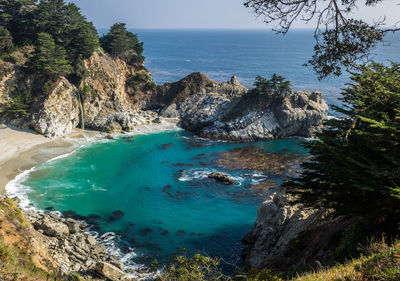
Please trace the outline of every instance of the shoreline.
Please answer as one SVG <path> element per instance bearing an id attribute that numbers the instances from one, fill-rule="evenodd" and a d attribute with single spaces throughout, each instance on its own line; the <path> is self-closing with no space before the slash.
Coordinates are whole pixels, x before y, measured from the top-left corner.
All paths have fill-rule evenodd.
<path id="1" fill-rule="evenodd" d="M 164 118 L 158 123 L 145 123 L 137 126 L 133 131 L 111 134 L 103 132 L 91 130 L 83 130 L 76 128 L 67 135 L 53 139 L 47 138 L 33 131 L 20 129 L 6 126 L 0 127 L 0 196 L 9 196 L 5 187 L 19 175 L 39 165 L 57 157 L 70 153 L 81 147 L 83 145 L 106 139 L 111 135 L 113 138 L 123 134 L 135 135 L 162 132 L 162 131 L 179 129 L 177 126 L 178 120 L 174 119 Z"/>
<path id="2" fill-rule="evenodd" d="M 71 133 L 66 136 L 53 139 L 47 138 L 32 131 L 26 130 L 21 130 L 10 127 L 6 128 L 0 129 L 0 146 L 1 144 L 0 154 L 4 157 L 0 157 L 0 195 L 7 196 L 6 186 L 19 175 L 26 171 L 31 169 L 47 161 L 64 154 L 72 152 L 80 146 L 78 146 L 79 140 L 86 138 L 80 129 L 74 129 Z"/>

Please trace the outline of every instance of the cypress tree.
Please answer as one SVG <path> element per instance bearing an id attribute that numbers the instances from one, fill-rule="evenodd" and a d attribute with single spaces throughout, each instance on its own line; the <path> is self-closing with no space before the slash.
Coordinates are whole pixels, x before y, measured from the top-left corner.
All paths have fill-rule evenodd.
<path id="1" fill-rule="evenodd" d="M 290 194 L 294 195 L 294 203 L 300 203 L 306 206 L 321 209 L 332 209 L 335 215 L 359 215 L 375 222 L 384 222 L 389 228 L 385 230 L 391 232 L 395 231 L 400 220 L 400 67 L 397 63 L 387 67 L 373 62 L 370 66 L 361 66 L 359 73 L 352 73 L 352 81 L 342 94 L 343 107 L 334 107 L 343 117 L 328 120 L 324 129 L 317 140 L 304 144 L 309 148 L 312 156 L 311 160 L 303 164 L 303 170 L 300 177 L 293 179 L 285 184 Z"/>
<path id="2" fill-rule="evenodd" d="M 73 69 L 66 57 L 66 50 L 61 46 L 55 44 L 54 40 L 50 34 L 44 33 L 39 33 L 38 36 L 35 52 L 31 61 L 30 68 L 33 71 L 38 72 L 45 75 L 49 77 L 65 76 L 71 73 Z"/>

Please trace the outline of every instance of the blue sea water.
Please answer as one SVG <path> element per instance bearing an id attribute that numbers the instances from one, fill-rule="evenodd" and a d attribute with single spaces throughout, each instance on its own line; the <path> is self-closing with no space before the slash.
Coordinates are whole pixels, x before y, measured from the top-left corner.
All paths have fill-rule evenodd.
<path id="1" fill-rule="evenodd" d="M 190 254 L 198 250 L 209 255 L 222 257 L 233 263 L 241 254 L 241 239 L 251 228 L 255 220 L 258 206 L 266 198 L 252 192 L 251 186 L 266 178 L 280 182 L 283 178 L 273 174 L 242 170 L 228 170 L 216 165 L 217 153 L 244 146 L 254 145 L 271 152 L 297 153 L 303 156 L 306 152 L 297 139 L 279 140 L 239 144 L 202 140 L 182 131 L 170 131 L 161 133 L 130 136 L 83 146 L 71 155 L 42 164 L 20 179 L 20 183 L 28 187 L 25 194 L 35 208 L 62 211 L 65 215 L 82 219 L 89 223 L 90 229 L 116 253 L 124 255 L 126 263 L 150 264 L 155 258 L 165 265 L 180 248 L 186 248 Z M 251 86 L 256 75 L 269 76 L 273 73 L 277 73 L 292 81 L 295 90 L 320 90 L 329 103 L 337 103 L 338 93 L 348 80 L 348 75 L 319 81 L 311 69 L 301 66 L 311 57 L 313 45 L 312 31 L 295 31 L 283 36 L 266 31 L 243 30 L 239 31 L 207 30 L 133 30 L 145 44 L 146 67 L 151 71 L 156 82 L 177 81 L 192 72 L 201 71 L 217 81 L 226 81 L 234 74 L 247 88 Z M 400 36 L 389 35 L 390 45 L 379 47 L 375 52 L 377 61 L 385 62 L 398 60 Z M 236 179 L 237 184 L 230 186 L 218 184 L 207 178 L 207 174 L 212 171 L 225 171 Z"/>
<path id="2" fill-rule="evenodd" d="M 174 253 L 179 253 L 180 248 L 186 248 L 190 255 L 198 251 L 207 255 L 221 257 L 230 262 L 238 261 L 242 248 L 241 239 L 251 228 L 255 220 L 258 206 L 268 194 L 260 195 L 254 192 L 251 187 L 263 180 L 274 180 L 279 183 L 283 180 L 282 176 L 271 173 L 248 170 L 232 170 L 217 165 L 218 153 L 250 145 L 261 148 L 269 152 L 294 153 L 303 155 L 307 152 L 300 147 L 298 139 L 277 140 L 265 142 L 247 143 L 238 144 L 200 139 L 183 131 L 169 131 L 165 132 L 133 136 L 124 136 L 119 139 L 95 143 L 81 148 L 67 157 L 47 162 L 34 169 L 21 183 L 30 188 L 25 194 L 37 209 L 60 211 L 65 215 L 87 221 L 91 226 L 91 230 L 103 236 L 104 240 L 122 250 L 122 254 L 130 254 L 127 261 L 137 264 L 150 264 L 155 258 L 162 264 L 169 262 Z M 227 172 L 237 181 L 235 185 L 224 185 L 207 178 L 208 174 L 214 171 Z"/>
<path id="3" fill-rule="evenodd" d="M 144 42 L 146 60 L 145 65 L 152 72 L 154 80 L 159 83 L 176 81 L 193 72 L 199 71 L 218 81 L 228 81 L 232 75 L 237 75 L 240 82 L 247 87 L 251 87 L 257 75 L 269 77 L 274 73 L 284 76 L 292 82 L 293 90 L 321 91 L 329 104 L 336 104 L 340 91 L 350 79 L 347 73 L 340 77 L 332 77 L 319 81 L 312 68 L 303 66 L 312 56 L 315 42 L 312 30 L 294 30 L 285 35 L 278 35 L 268 30 L 131 30 L 138 34 L 140 40 Z M 372 58 L 379 62 L 386 63 L 390 61 L 400 61 L 400 34 L 388 34 L 385 39 L 386 43 L 380 44 L 372 53 Z"/>

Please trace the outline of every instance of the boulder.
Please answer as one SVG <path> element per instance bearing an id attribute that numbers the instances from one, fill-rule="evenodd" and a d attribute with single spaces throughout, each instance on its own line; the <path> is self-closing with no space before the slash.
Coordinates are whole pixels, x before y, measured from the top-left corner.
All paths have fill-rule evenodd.
<path id="1" fill-rule="evenodd" d="M 40 229 L 42 229 L 45 235 L 53 237 L 65 237 L 69 235 L 70 231 L 67 225 L 61 222 L 59 222 L 52 220 L 47 217 L 45 217 L 40 226 Z"/>
<path id="2" fill-rule="evenodd" d="M 100 262 L 98 263 L 97 263 L 95 268 L 98 273 L 103 276 L 112 281 L 117 281 L 121 279 L 125 274 L 124 272 L 115 266 L 110 264 L 106 262 Z"/>
<path id="3" fill-rule="evenodd" d="M 66 221 L 66 223 L 69 229 L 69 232 L 72 234 L 74 234 L 80 231 L 80 224 L 81 226 L 80 222 L 70 218 L 69 217 Z"/>
<path id="4" fill-rule="evenodd" d="M 229 185 L 235 184 L 235 183 L 234 179 L 230 178 L 228 175 L 221 173 L 217 172 L 213 172 L 208 175 L 208 178 L 212 179 L 218 182 L 220 182 L 224 184 Z"/>

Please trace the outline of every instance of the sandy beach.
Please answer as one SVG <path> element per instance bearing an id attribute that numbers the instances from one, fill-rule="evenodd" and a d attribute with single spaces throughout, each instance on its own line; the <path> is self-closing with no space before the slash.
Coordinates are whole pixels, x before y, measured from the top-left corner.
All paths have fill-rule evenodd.
<path id="1" fill-rule="evenodd" d="M 31 131 L 2 126 L 0 129 L 0 195 L 6 195 L 5 187 L 9 181 L 13 179 L 19 174 L 52 158 L 74 150 L 76 146 L 70 139 L 83 137 L 80 131 L 76 130 L 66 137 L 62 137 L 54 139 L 50 139 Z"/>
<path id="2" fill-rule="evenodd" d="M 86 130 L 74 129 L 69 135 L 53 139 L 47 138 L 32 131 L 8 127 L 0 124 L 0 195 L 6 195 L 5 186 L 19 174 L 49 160 L 53 158 L 73 151 L 86 142 L 91 142 L 95 140 L 104 138 L 107 134 L 102 132 Z M 175 119 L 166 119 L 160 124 L 149 123 L 137 126 L 130 134 L 144 134 L 166 130 L 178 129 L 176 125 L 178 121 Z"/>

